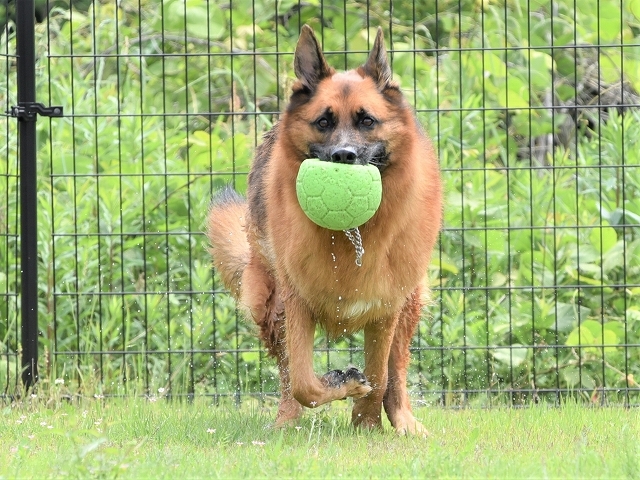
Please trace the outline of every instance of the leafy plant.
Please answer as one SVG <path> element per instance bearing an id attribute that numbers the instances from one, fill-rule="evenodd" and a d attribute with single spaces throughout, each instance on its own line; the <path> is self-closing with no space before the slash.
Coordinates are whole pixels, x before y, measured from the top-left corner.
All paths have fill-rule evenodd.
<path id="1" fill-rule="evenodd" d="M 639 116 L 637 109 L 620 106 L 632 104 L 640 84 L 634 75 L 640 60 L 631 46 L 638 41 L 638 8 L 611 0 L 576 2 L 509 1 L 503 2 L 440 1 L 435 4 L 395 4 L 393 9 L 352 0 L 342 8 L 312 0 L 304 3 L 239 0 L 230 7 L 202 0 L 153 2 L 142 0 L 135 7 L 99 1 L 82 11 L 54 8 L 47 22 L 37 26 L 38 99 L 65 107 L 66 118 L 38 121 L 40 324 L 45 380 L 64 378 L 70 391 L 92 390 L 104 394 L 158 391 L 223 395 L 276 391 L 276 366 L 260 350 L 252 327 L 239 319 L 234 304 L 211 271 L 202 229 L 211 193 L 229 182 L 244 192 L 252 152 L 284 107 L 292 78 L 293 51 L 301 23 L 315 27 L 331 64 L 347 69 L 363 62 L 378 25 L 386 27 L 395 75 L 438 148 L 447 195 L 444 228 L 430 273 L 433 301 L 415 339 L 410 383 L 425 400 L 448 403 L 468 401 L 467 391 L 520 402 L 558 393 L 557 389 L 575 389 L 591 400 L 593 392 L 638 387 L 640 312 L 636 304 L 640 271 Z M 2 118 L 0 126 L 7 139 L 0 147 L 0 185 L 4 186 L 0 204 L 0 389 L 6 392 L 18 377 L 18 339 L 17 133 L 13 119 Z M 362 362 L 361 335 L 330 343 L 319 335 L 315 360 L 318 370 Z M 0 100 L 6 105 L 15 103 L 15 37 L 7 31 L 2 38 Z"/>

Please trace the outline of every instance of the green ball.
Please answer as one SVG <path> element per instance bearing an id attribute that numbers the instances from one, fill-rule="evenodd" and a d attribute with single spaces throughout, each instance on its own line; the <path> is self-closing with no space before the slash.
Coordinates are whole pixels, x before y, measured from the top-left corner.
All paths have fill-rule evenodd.
<path id="1" fill-rule="evenodd" d="M 332 230 L 345 230 L 361 226 L 373 216 L 379 207 L 382 195 L 382 186 L 380 172 L 374 165 L 357 165 L 336 163 L 314 159 L 307 159 L 301 164 L 297 178 L 296 187 L 297 197 L 301 207 L 309 219 L 320 226 Z"/>

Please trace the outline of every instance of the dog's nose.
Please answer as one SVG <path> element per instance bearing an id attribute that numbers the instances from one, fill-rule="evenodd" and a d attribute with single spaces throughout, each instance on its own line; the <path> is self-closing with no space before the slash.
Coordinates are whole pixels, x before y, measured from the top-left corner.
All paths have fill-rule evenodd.
<path id="1" fill-rule="evenodd" d="M 350 147 L 339 147 L 332 151 L 331 158 L 332 162 L 352 164 L 356 162 L 357 158 L 357 154 L 355 149 Z"/>

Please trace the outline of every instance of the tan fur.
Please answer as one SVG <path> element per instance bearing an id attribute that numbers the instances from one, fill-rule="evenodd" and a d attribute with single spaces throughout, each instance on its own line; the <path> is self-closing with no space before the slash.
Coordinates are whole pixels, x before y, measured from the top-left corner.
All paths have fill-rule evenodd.
<path id="1" fill-rule="evenodd" d="M 370 428 L 380 425 L 382 404 L 397 432 L 422 433 L 425 429 L 413 418 L 406 389 L 406 373 L 409 360 L 409 344 L 420 316 L 422 283 L 441 224 L 441 187 L 436 155 L 397 86 L 392 83 L 380 30 L 368 62 L 357 70 L 338 73 L 326 65 L 310 27 L 303 28 L 296 53 L 296 81 L 290 106 L 259 149 L 249 178 L 248 215 L 238 205 L 214 204 L 209 215 L 209 233 L 215 265 L 225 283 L 259 326 L 268 349 L 279 361 L 282 397 L 277 421 L 280 425 L 296 419 L 301 414 L 300 404 L 311 408 L 349 396 L 355 398 L 353 424 Z M 339 146 L 346 143 L 361 146 L 380 144 L 385 148 L 387 162 L 382 172 L 383 193 L 381 206 L 372 219 L 360 228 L 365 250 L 361 268 L 356 265 L 354 248 L 343 232 L 328 231 L 310 222 L 296 201 L 295 182 L 300 164 L 315 146 Z M 315 328 L 319 323 L 331 338 L 361 330 L 365 331 L 365 373 L 370 385 L 349 381 L 336 386 L 328 383 L 327 377 L 318 378 L 313 371 L 312 353 Z M 318 128 L 316 120 L 329 111 L 337 126 L 329 132 Z M 352 126 L 363 110 L 377 121 L 374 128 Z"/>
<path id="2" fill-rule="evenodd" d="M 246 205 L 236 204 L 231 204 L 221 208 L 212 208 L 208 217 L 208 224 L 207 233 L 211 247 L 210 252 L 214 260 L 214 266 L 220 274 L 224 283 L 237 300 L 240 294 L 242 274 L 249 259 L 249 244 L 244 230 L 247 214 Z"/>

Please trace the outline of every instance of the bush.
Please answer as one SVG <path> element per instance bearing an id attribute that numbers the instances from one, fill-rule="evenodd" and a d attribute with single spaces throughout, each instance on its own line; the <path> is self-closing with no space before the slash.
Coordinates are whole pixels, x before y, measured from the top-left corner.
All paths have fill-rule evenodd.
<path id="1" fill-rule="evenodd" d="M 597 64 L 598 85 L 618 86 L 621 94 L 635 95 L 637 77 L 624 84 L 619 73 L 639 66 L 637 55 L 623 45 L 637 43 L 637 13 L 613 0 L 584 1 L 575 13 L 571 1 L 547 2 L 439 2 L 435 5 L 397 5 L 392 12 L 361 2 L 349 2 L 348 7 L 292 2 L 237 1 L 232 10 L 203 1 L 141 1 L 140 10 L 97 1 L 85 11 L 53 9 L 49 21 L 37 27 L 38 98 L 65 107 L 65 118 L 38 121 L 39 172 L 40 321 L 47 379 L 64 377 L 107 394 L 170 387 L 174 392 L 225 393 L 275 391 L 275 365 L 260 353 L 252 328 L 237 319 L 235 307 L 211 273 L 202 229 L 211 192 L 230 182 L 243 192 L 252 151 L 284 106 L 292 78 L 292 54 L 301 22 L 311 24 L 321 36 L 330 64 L 348 68 L 362 63 L 378 24 L 392 28 L 393 69 L 429 133 L 437 140 L 447 193 L 445 227 L 430 270 L 435 301 L 420 326 L 411 381 L 420 393 L 453 392 L 441 400 L 453 402 L 455 391 L 491 391 L 617 388 L 636 385 L 640 353 L 629 345 L 639 343 L 640 312 L 632 298 L 639 293 L 640 239 L 634 226 L 640 222 L 638 155 L 639 115 L 637 109 L 576 107 Z M 0 246 L 0 311 L 15 320 L 18 267 L 16 234 L 7 234 Z M 317 360 L 319 370 L 362 360 L 359 335 L 329 345 L 319 336 Z M 3 164 L 7 188 L 0 210 L 5 232 L 16 233 L 16 162 Z M 19 351 L 15 322 L 0 322 L 0 348 L 11 355 Z M 2 103 L 15 101 L 15 69 L 9 60 L 0 66 L 8 80 L 0 85 Z M 10 120 L 2 156 L 16 159 L 16 135 Z M 2 46 L 11 55 L 16 39 L 5 34 Z M 595 104 L 604 92 L 594 92 Z"/>

